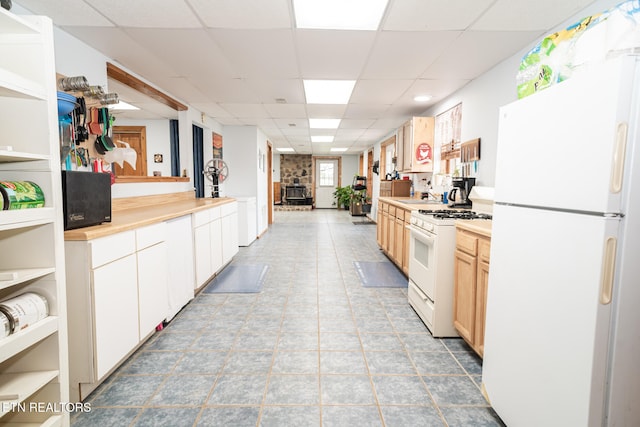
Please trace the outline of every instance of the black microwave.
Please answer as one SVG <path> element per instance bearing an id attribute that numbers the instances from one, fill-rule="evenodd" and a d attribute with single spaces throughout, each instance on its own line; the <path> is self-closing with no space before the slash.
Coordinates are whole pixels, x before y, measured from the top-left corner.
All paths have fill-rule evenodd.
<path id="1" fill-rule="evenodd" d="M 63 206 L 64 230 L 68 230 L 100 224 L 104 222 L 111 222 L 111 175 L 107 173 L 100 173 L 76 171 L 62 171 Z"/>

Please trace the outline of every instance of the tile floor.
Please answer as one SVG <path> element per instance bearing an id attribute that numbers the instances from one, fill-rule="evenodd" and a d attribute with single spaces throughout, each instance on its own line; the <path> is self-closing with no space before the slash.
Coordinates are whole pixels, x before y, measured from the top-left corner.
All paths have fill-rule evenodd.
<path id="1" fill-rule="evenodd" d="M 352 261 L 388 261 L 376 246 L 374 225 L 353 225 L 362 219 L 349 216 L 348 212 L 331 209 L 308 212 L 276 212 L 275 222 L 266 234 L 247 248 L 241 248 L 233 263 L 267 263 L 269 267 L 263 292 L 256 294 L 200 294 L 162 331 L 154 335 L 86 400 L 92 404 L 92 412 L 72 416 L 73 427 L 96 426 L 235 426 L 503 426 L 480 393 L 481 361 L 461 339 L 434 339 L 407 303 L 406 288 L 362 288 Z"/>

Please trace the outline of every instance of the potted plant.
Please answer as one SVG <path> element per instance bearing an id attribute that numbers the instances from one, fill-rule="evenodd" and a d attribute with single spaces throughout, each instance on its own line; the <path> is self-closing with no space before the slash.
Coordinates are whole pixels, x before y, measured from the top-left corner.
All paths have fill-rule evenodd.
<path id="1" fill-rule="evenodd" d="M 353 193 L 353 189 L 349 186 L 345 186 L 343 187 L 337 187 L 333 194 L 335 199 L 333 204 L 338 206 L 336 208 L 344 207 L 345 210 L 349 209 L 351 201 L 351 197 Z"/>
<path id="2" fill-rule="evenodd" d="M 351 196 L 350 207 L 350 212 L 352 216 L 360 216 L 371 212 L 371 198 L 367 195 L 366 190 L 358 190 L 352 192 Z"/>

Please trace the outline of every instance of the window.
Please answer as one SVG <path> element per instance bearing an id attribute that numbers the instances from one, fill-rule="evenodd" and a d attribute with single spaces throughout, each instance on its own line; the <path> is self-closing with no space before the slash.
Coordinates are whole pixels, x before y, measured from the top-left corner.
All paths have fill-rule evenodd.
<path id="1" fill-rule="evenodd" d="M 320 163 L 320 171 L 319 182 L 320 186 L 326 186 L 333 187 L 335 186 L 334 179 L 334 165 L 331 161 L 331 163 Z"/>

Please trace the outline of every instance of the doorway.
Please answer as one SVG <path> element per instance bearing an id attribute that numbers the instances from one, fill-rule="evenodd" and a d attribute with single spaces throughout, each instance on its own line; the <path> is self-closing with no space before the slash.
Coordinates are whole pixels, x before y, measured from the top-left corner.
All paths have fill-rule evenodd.
<path id="1" fill-rule="evenodd" d="M 316 189 L 315 202 L 316 208 L 334 208 L 334 193 L 339 184 L 338 164 L 338 160 L 334 159 L 318 159 L 316 162 Z"/>
<path id="2" fill-rule="evenodd" d="M 112 164 L 114 176 L 147 176 L 147 163 L 146 140 L 146 126 L 113 126 L 112 141 L 121 141 L 129 144 L 130 148 L 134 149 L 137 153 L 136 160 L 136 166 L 135 171 L 129 163 L 124 162 L 122 168 L 116 163 Z M 125 146 L 116 142 L 118 148 L 122 148 Z"/>
<path id="3" fill-rule="evenodd" d="M 203 198 L 205 194 L 205 187 L 203 171 L 204 170 L 203 151 L 203 129 L 195 125 L 192 125 L 193 139 L 193 168 L 194 184 L 197 198 Z"/>

